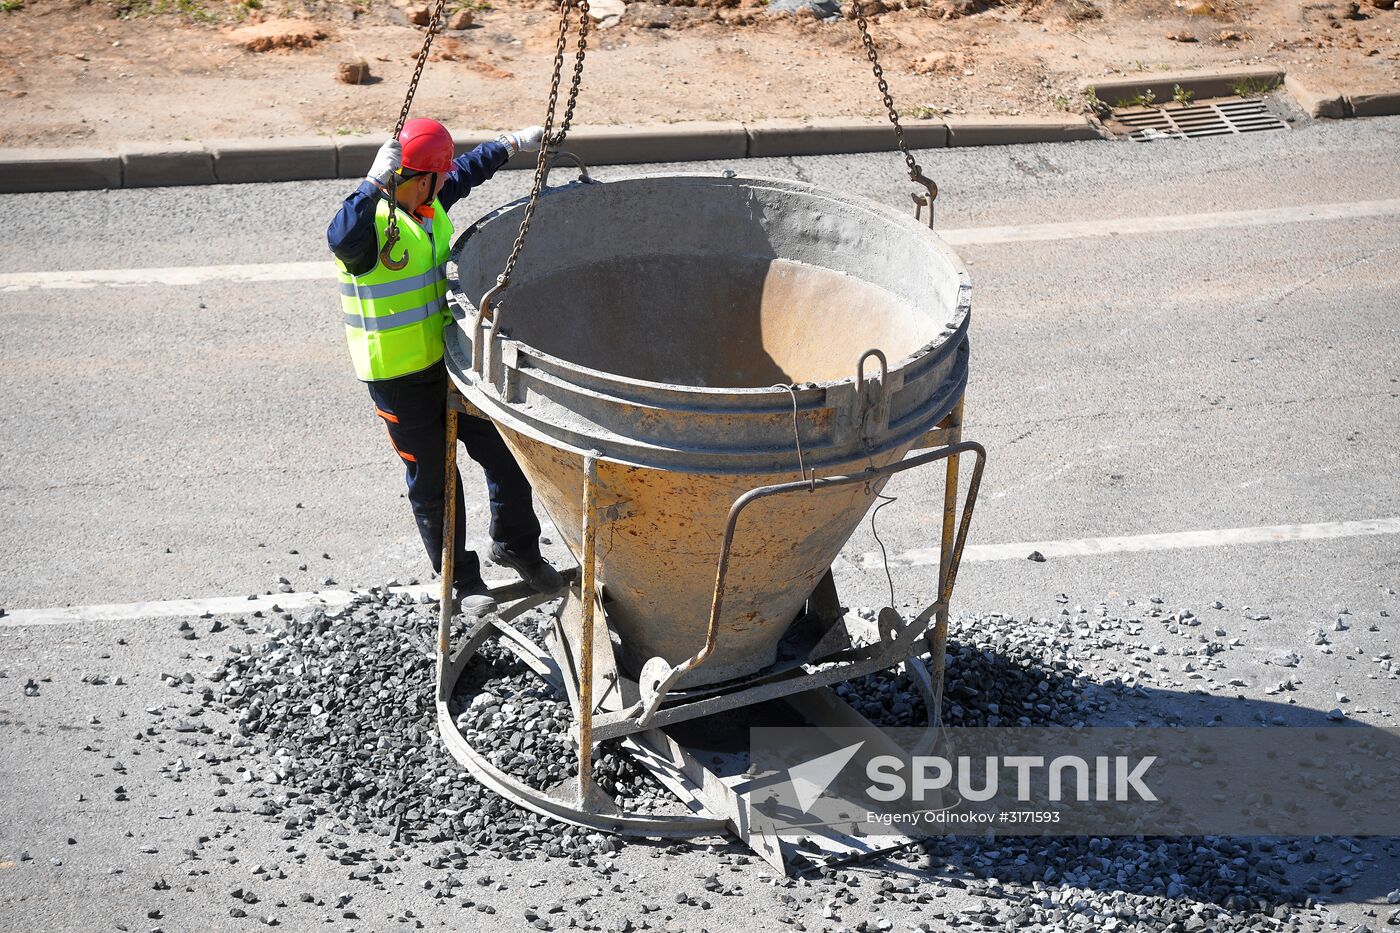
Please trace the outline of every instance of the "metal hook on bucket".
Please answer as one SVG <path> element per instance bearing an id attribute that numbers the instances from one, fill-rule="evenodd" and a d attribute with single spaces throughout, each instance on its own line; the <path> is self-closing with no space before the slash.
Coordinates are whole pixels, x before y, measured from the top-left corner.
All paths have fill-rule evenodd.
<path id="1" fill-rule="evenodd" d="M 934 225 L 934 203 L 938 195 L 938 187 L 936 183 L 924 175 L 921 170 L 915 170 L 910 172 L 910 180 L 920 185 L 926 189 L 926 194 L 912 192 L 910 197 L 914 200 L 916 220 L 922 219 L 922 209 L 927 206 L 928 210 L 927 224 L 931 229 Z"/>
<path id="2" fill-rule="evenodd" d="M 551 153 L 549 158 L 545 165 L 541 180 L 541 187 L 547 186 L 549 173 L 561 162 L 570 164 L 579 170 L 579 182 L 585 184 L 599 184 L 589 173 L 587 166 L 579 156 L 571 151 L 558 150 Z"/>
<path id="3" fill-rule="evenodd" d="M 484 294 L 477 306 L 477 312 L 473 324 L 472 347 L 472 369 L 479 376 L 486 375 L 485 356 L 485 335 L 488 325 L 493 326 L 495 334 L 500 332 L 496 324 L 493 302 L 496 297 L 507 285 L 506 275 L 502 274 L 497 277 L 496 284 Z"/>
<path id="4" fill-rule="evenodd" d="M 494 321 L 494 312 L 492 308 L 493 298 L 506 287 L 507 282 L 505 275 L 498 275 L 495 285 L 484 294 L 478 306 L 478 318 L 488 321 Z"/>
<path id="5" fill-rule="evenodd" d="M 885 354 L 879 348 L 873 348 L 864 352 L 859 359 L 857 371 L 857 392 L 864 395 L 866 384 L 864 366 L 867 359 L 874 357 L 880 362 L 880 383 L 883 389 L 887 389 L 888 377 L 888 363 Z"/>
<path id="6" fill-rule="evenodd" d="M 858 361 L 856 386 L 859 409 L 859 423 L 862 441 L 868 444 L 872 437 L 872 427 L 869 423 L 874 415 L 878 419 L 880 412 L 887 412 L 890 392 L 888 363 L 885 354 L 876 347 L 863 352 Z M 880 394 L 879 398 L 872 398 L 867 391 L 867 382 L 865 374 L 865 362 L 872 357 L 876 358 L 880 365 L 880 374 L 879 378 Z"/>

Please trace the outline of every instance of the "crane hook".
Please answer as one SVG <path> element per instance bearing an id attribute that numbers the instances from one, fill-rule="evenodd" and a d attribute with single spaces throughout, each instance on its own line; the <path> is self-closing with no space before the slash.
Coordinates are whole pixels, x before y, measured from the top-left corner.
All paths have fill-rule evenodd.
<path id="1" fill-rule="evenodd" d="M 387 232 L 386 241 L 379 253 L 380 262 L 387 268 L 396 271 L 403 269 L 408 264 L 408 252 L 406 247 L 400 258 L 396 260 L 391 257 L 391 251 L 398 241 L 399 237 L 397 229 L 392 228 Z"/>
<path id="2" fill-rule="evenodd" d="M 934 225 L 933 205 L 938 195 L 938 187 L 936 183 L 924 175 L 921 170 L 915 169 L 910 172 L 910 180 L 922 186 L 927 193 L 912 192 L 911 196 L 915 205 L 915 213 L 916 219 L 922 219 L 922 209 L 928 207 L 928 217 L 927 222 L 930 227 Z"/>

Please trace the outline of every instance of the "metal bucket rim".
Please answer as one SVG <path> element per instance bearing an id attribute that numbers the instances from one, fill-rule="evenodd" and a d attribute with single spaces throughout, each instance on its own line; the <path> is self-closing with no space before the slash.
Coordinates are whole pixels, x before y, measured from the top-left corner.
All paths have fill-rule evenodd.
<path id="1" fill-rule="evenodd" d="M 700 475 L 755 475 L 781 477 L 792 475 L 793 466 L 766 466 L 749 463 L 696 463 L 690 448 L 654 448 L 641 445 L 625 437 L 589 438 L 585 444 L 564 438 L 558 424 L 542 418 L 545 428 L 521 416 L 516 406 L 503 400 L 494 392 L 486 392 L 472 373 L 468 362 L 462 358 L 465 335 L 449 337 L 445 348 L 449 377 L 460 392 L 488 419 L 544 445 L 580 458 L 592 456 L 599 462 L 625 468 L 656 469 L 669 472 Z M 857 466 L 867 465 L 870 455 L 879 456 L 903 445 L 908 445 L 932 428 L 955 407 L 966 391 L 968 368 L 964 366 L 958 371 L 957 378 L 939 398 L 942 403 L 923 417 L 918 425 L 887 436 L 875 445 L 864 448 L 859 454 L 841 453 L 828 454 L 823 448 L 809 448 L 807 466 L 823 472 L 853 472 Z M 676 455 L 672 457 L 657 456 L 668 452 Z M 790 397 L 784 392 L 784 405 Z"/>
<path id="2" fill-rule="evenodd" d="M 726 176 L 713 173 L 649 173 L 606 182 L 575 182 L 544 188 L 540 197 L 556 197 L 563 193 L 584 191 L 596 185 L 623 185 L 634 182 L 664 180 L 716 180 L 726 182 L 759 182 L 763 185 L 821 195 L 895 223 L 930 241 L 930 245 L 947 260 L 958 283 L 958 297 L 944 332 L 900 359 L 888 362 L 889 372 L 907 368 L 937 349 L 951 349 L 966 330 L 970 308 L 970 275 L 961 259 L 936 230 L 911 215 L 860 197 L 829 191 L 809 183 L 765 176 L 741 175 Z M 515 344 L 520 353 L 587 376 L 592 380 L 627 390 L 652 390 L 677 391 L 702 397 L 744 396 L 750 399 L 766 397 L 789 400 L 788 389 L 769 386 L 735 387 L 713 387 L 645 380 L 584 366 L 548 353 L 507 333 L 497 339 Z M 527 195 L 490 211 L 464 229 L 450 250 L 455 274 L 456 258 L 471 236 L 488 224 L 529 203 Z M 449 289 L 459 306 L 464 319 L 474 319 L 480 309 L 462 290 L 459 273 L 449 280 Z M 797 391 L 826 389 L 857 381 L 857 373 L 847 377 L 823 381 L 806 381 L 796 384 Z"/>

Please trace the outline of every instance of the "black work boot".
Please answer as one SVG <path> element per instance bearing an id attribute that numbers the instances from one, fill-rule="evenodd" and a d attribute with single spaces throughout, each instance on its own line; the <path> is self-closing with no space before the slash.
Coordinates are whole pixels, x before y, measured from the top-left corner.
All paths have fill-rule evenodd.
<path id="1" fill-rule="evenodd" d="M 493 542 L 490 551 L 491 559 L 497 563 L 515 570 L 529 587 L 539 593 L 550 593 L 563 587 L 563 580 L 559 572 L 540 556 L 530 559 L 521 557 L 513 553 L 499 542 Z"/>
<path id="2" fill-rule="evenodd" d="M 491 594 L 484 582 L 479 580 L 473 583 L 462 586 L 454 586 L 454 594 L 459 612 L 468 619 L 479 619 L 497 611 L 498 607 L 497 601 Z"/>

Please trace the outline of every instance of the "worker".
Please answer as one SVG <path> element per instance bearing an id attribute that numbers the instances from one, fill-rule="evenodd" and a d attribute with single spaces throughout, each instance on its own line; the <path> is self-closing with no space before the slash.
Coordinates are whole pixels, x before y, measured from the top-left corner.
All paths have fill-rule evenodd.
<path id="1" fill-rule="evenodd" d="M 499 136 L 454 159 L 454 139 L 440 122 L 423 118 L 406 121 L 400 134 L 381 145 L 365 180 L 346 199 L 328 229 L 328 244 L 337 261 L 344 326 L 356 375 L 366 383 L 377 416 L 385 422 L 391 444 L 404 463 L 408 497 L 421 539 L 435 571 L 440 572 L 443 534 L 448 377 L 445 366 L 443 329 L 454 321 L 446 301 L 445 265 L 454 230 L 446 211 L 488 179 L 516 153 L 539 151 L 544 130 L 537 126 Z M 561 576 L 539 553 L 540 524 L 535 516 L 530 485 L 490 420 L 459 415 L 459 438 L 484 472 L 491 510 L 491 560 L 515 570 L 534 591 L 549 592 L 562 586 Z M 453 585 L 458 607 L 465 616 L 481 617 L 497 608 L 482 578 L 478 555 L 465 547 L 464 499 L 460 475 L 457 482 Z M 386 247 L 391 175 L 396 184 L 398 241 Z"/>

